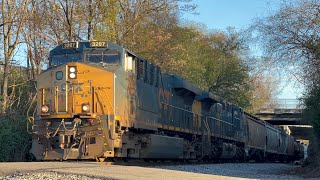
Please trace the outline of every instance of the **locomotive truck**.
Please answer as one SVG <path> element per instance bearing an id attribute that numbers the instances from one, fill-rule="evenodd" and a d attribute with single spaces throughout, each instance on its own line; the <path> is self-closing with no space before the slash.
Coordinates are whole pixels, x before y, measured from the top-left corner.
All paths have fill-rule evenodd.
<path id="1" fill-rule="evenodd" d="M 140 159 L 151 160 L 155 159 L 170 160 L 190 160 L 194 159 L 211 160 L 221 159 L 240 160 L 275 160 L 279 161 L 294 160 L 301 154 L 300 145 L 295 142 L 294 138 L 283 131 L 245 112 L 241 107 L 225 101 L 217 96 L 201 89 L 178 76 L 161 72 L 161 68 L 132 52 L 116 44 L 104 41 L 89 41 L 85 42 L 68 42 L 60 45 L 50 51 L 48 68 L 37 77 L 37 107 L 35 116 L 31 117 L 33 138 L 31 152 L 37 160 L 93 159 L 100 161 L 107 159 Z"/>

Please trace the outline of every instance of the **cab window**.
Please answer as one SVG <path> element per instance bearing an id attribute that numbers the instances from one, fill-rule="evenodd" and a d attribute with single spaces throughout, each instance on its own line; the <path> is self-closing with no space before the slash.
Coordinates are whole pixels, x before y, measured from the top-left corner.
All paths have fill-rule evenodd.
<path id="1" fill-rule="evenodd" d="M 57 65 L 64 64 L 70 62 L 80 62 L 81 60 L 80 54 L 79 53 L 75 53 L 73 54 L 61 54 L 53 55 L 51 58 L 51 64 L 49 65 Z"/>
<path id="2" fill-rule="evenodd" d="M 90 52 L 87 55 L 87 62 L 100 63 L 116 64 L 120 64 L 120 54 L 119 52 L 115 50 L 112 50 L 102 51 L 95 50 Z"/>

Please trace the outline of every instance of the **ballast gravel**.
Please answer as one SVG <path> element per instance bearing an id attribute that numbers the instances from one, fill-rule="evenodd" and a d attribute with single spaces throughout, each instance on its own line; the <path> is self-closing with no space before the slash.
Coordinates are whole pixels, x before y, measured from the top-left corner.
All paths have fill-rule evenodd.
<path id="1" fill-rule="evenodd" d="M 18 162 L 16 163 L 0 163 L 0 180 L 2 179 L 47 180 L 52 180 L 59 179 L 63 180 L 68 179 L 76 180 L 89 179 L 133 179 L 154 180 L 181 179 L 185 180 L 206 179 L 210 180 L 215 179 L 223 180 L 230 179 L 272 179 L 276 180 L 281 179 L 290 179 L 294 180 L 301 179 L 303 177 L 287 174 L 299 166 L 290 164 L 272 163 L 235 163 L 213 164 L 197 164 L 175 165 L 167 165 L 159 163 L 153 166 L 141 167 L 137 165 L 132 165 L 128 166 L 124 165 L 112 165 L 104 163 L 86 162 Z"/>
<path id="2" fill-rule="evenodd" d="M 302 177 L 286 174 L 292 169 L 299 167 L 291 164 L 271 163 L 224 163 L 220 164 L 207 164 L 195 165 L 163 166 L 156 167 L 158 168 L 180 171 L 196 173 L 216 175 L 220 175 L 222 177 L 228 177 L 238 179 L 236 178 L 255 179 L 269 179 L 276 180 L 281 179 L 285 180 L 292 179 L 290 180 L 302 179 Z"/>
<path id="3" fill-rule="evenodd" d="M 36 173 L 30 173 L 24 174 L 12 175 L 6 176 L 1 178 L 1 180 L 8 180 L 12 179 L 19 180 L 99 180 L 102 178 L 96 178 L 91 176 L 87 176 L 72 174 L 64 174 L 53 172 L 40 172 Z"/>

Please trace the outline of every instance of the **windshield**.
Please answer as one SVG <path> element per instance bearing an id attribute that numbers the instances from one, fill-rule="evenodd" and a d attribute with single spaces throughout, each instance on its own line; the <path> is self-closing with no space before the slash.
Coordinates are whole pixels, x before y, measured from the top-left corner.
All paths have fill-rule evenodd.
<path id="1" fill-rule="evenodd" d="M 79 53 L 74 53 L 76 54 L 63 54 L 53 55 L 51 59 L 51 65 L 57 65 L 64 64 L 70 62 L 80 62 L 81 60 L 81 58 Z"/>
<path id="2" fill-rule="evenodd" d="M 120 60 L 120 53 L 118 51 L 114 50 L 101 51 L 95 50 L 96 51 L 92 51 L 87 55 L 88 59 L 87 61 L 97 63 L 101 63 L 115 64 L 119 64 Z"/>

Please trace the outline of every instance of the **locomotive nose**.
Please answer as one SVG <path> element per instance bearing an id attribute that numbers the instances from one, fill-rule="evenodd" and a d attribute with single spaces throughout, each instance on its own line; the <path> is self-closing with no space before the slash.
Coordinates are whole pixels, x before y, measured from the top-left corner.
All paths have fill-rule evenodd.
<path id="1" fill-rule="evenodd" d="M 41 75 L 38 79 L 38 86 L 40 93 L 38 97 L 38 111 L 41 118 L 39 123 L 47 132 L 38 131 L 38 137 L 49 137 L 46 139 L 38 139 L 33 141 L 33 148 L 32 152 L 39 159 L 76 159 L 80 158 L 87 159 L 91 159 L 99 155 L 103 154 L 106 150 L 111 152 L 110 142 L 105 141 L 109 136 L 108 131 L 113 127 L 114 107 L 114 90 L 113 86 L 114 74 L 105 70 L 85 64 L 76 62 L 71 62 L 53 68 Z M 44 156 L 38 151 L 44 147 L 49 148 Z M 34 128 L 40 129 L 40 125 Z"/>
<path id="2" fill-rule="evenodd" d="M 113 73 L 101 70 L 76 62 L 73 62 L 53 68 L 49 73 L 38 80 L 38 84 L 41 84 L 39 100 L 42 103 L 38 106 L 41 116 L 48 116 L 53 115 L 61 117 L 74 117 L 77 115 L 81 115 L 94 116 L 94 114 L 109 114 L 113 112 Z"/>

